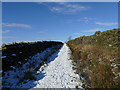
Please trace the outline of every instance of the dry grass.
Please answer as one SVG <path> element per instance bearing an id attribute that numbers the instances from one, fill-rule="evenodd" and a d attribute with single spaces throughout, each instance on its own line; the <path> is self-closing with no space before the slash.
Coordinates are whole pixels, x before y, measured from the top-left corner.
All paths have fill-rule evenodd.
<path id="1" fill-rule="evenodd" d="M 88 85 L 93 88 L 115 88 L 119 86 L 120 84 L 119 80 L 114 80 L 115 76 L 113 73 L 112 68 L 116 74 L 117 73 L 119 72 L 118 68 L 113 69 L 113 67 L 111 67 L 111 65 L 110 58 L 111 60 L 114 56 L 113 53 L 109 53 L 110 51 L 110 50 L 104 47 L 100 46 L 98 46 L 90 44 L 85 45 L 81 44 L 80 44 L 76 46 L 74 46 L 74 45 L 69 48 L 72 48 L 72 53 L 76 63 L 77 63 L 76 66 L 76 72 L 81 74 L 85 77 L 87 84 Z M 114 63 L 117 63 L 117 61 L 114 61 Z"/>
<path id="2" fill-rule="evenodd" d="M 68 41 L 67 44 L 70 48 L 72 52 L 72 56 L 76 66 L 76 73 L 78 73 L 85 77 L 84 83 L 86 84 L 85 87 L 100 88 L 120 88 L 120 74 L 119 76 L 120 70 L 120 53 L 119 48 L 120 50 L 120 44 L 119 40 L 120 36 L 120 28 L 116 29 L 109 30 L 102 32 L 98 31 L 94 33 L 96 34 L 89 36 L 85 36 L 79 37 L 75 39 Z"/>

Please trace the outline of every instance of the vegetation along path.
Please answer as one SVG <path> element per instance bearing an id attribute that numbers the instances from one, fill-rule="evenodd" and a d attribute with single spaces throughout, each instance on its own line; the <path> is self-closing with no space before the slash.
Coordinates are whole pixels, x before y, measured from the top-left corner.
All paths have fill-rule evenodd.
<path id="1" fill-rule="evenodd" d="M 41 79 L 36 82 L 37 83 L 35 87 L 33 88 L 74 88 L 78 86 L 82 86 L 82 84 L 79 80 L 78 82 L 79 78 L 78 80 L 79 76 L 78 75 L 73 72 L 75 72 L 72 68 L 72 64 L 70 59 L 69 58 L 69 53 L 70 51 L 66 44 L 65 43 L 58 54 L 58 56 L 45 67 L 43 69 L 42 66 L 39 70 L 40 72 L 45 73 L 45 76 Z M 83 87 L 78 87 L 81 88 Z M 52 56 L 51 57 L 52 59 Z"/>

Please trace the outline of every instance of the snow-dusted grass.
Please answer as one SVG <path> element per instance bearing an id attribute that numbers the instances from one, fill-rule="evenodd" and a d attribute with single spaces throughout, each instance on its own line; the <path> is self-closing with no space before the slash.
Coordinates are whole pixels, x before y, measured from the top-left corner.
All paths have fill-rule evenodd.
<path id="1" fill-rule="evenodd" d="M 3 83 L 3 87 L 8 87 L 8 88 L 12 87 L 10 88 L 18 87 L 18 88 L 22 87 L 22 84 L 29 82 L 31 82 L 31 85 L 26 87 L 26 88 L 30 88 L 33 84 L 34 86 L 33 80 L 36 80 L 35 73 L 36 73 L 35 68 L 39 66 L 39 68 L 40 68 L 39 64 L 43 62 L 44 58 L 45 58 L 50 55 L 54 50 L 54 52 L 58 49 L 54 49 L 57 47 L 51 47 L 53 48 L 48 48 L 41 53 L 38 53 L 32 57 L 31 58 L 31 59 L 26 62 L 26 63 L 21 66 L 23 67 L 16 67 L 10 66 L 15 69 L 13 70 L 7 71 L 2 79 Z M 21 62 L 18 63 L 21 64 Z"/>
<path id="2" fill-rule="evenodd" d="M 118 55 L 113 54 L 109 54 L 111 53 L 109 49 L 103 48 L 103 46 L 99 46 L 90 44 L 80 44 L 76 45 L 72 44 L 69 44 L 72 51 L 72 54 L 74 58 L 74 60 L 76 63 L 76 70 L 77 72 L 75 73 L 79 73 L 83 75 L 85 79 L 84 82 L 84 87 L 87 88 L 91 87 L 94 88 L 118 88 L 120 84 L 120 79 L 117 78 L 120 78 L 119 73 L 120 72 L 119 69 L 120 66 L 118 60 L 119 62 L 119 59 L 117 60 Z"/>

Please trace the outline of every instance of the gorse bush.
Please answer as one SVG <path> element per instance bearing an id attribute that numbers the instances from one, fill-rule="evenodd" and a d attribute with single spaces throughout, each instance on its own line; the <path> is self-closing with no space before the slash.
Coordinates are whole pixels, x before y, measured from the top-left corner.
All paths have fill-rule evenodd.
<path id="1" fill-rule="evenodd" d="M 119 76 L 120 70 L 120 56 L 119 58 L 120 50 L 119 52 L 120 45 L 119 41 L 120 33 L 120 29 L 111 29 L 113 30 L 109 30 L 102 32 L 98 31 L 94 33 L 96 34 L 89 36 L 84 36 L 68 41 L 67 44 L 70 48 L 72 51 L 73 59 L 75 63 L 76 61 L 76 73 L 81 74 L 83 77 L 84 75 L 85 81 L 83 82 L 85 82 L 87 86 L 85 87 L 100 88 L 119 88 L 120 86 L 120 79 L 119 81 L 120 75 Z"/>

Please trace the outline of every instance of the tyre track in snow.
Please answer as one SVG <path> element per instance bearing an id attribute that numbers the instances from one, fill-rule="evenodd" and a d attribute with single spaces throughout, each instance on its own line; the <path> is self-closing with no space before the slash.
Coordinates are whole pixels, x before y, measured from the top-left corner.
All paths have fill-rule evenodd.
<path id="1" fill-rule="evenodd" d="M 38 81 L 36 81 L 36 85 L 37 84 L 34 88 L 75 88 L 77 86 L 82 86 L 82 84 L 79 80 L 78 82 L 79 78 L 79 75 L 74 73 L 75 72 L 72 68 L 71 60 L 68 59 L 70 58 L 69 53 L 70 51 L 66 44 L 65 43 L 58 54 L 58 56 L 52 61 L 48 64 L 49 65 L 43 68 L 41 67 L 39 70 L 40 72 L 45 73 L 45 77 Z M 50 57 L 50 58 L 54 57 L 54 54 Z"/>

